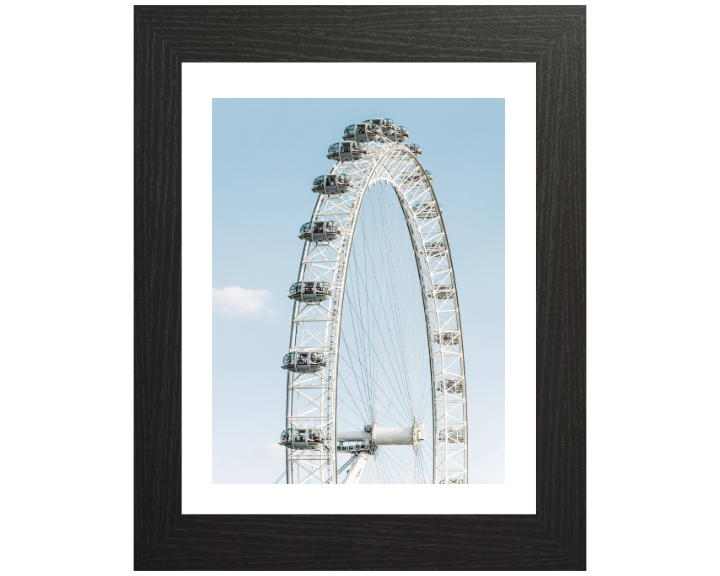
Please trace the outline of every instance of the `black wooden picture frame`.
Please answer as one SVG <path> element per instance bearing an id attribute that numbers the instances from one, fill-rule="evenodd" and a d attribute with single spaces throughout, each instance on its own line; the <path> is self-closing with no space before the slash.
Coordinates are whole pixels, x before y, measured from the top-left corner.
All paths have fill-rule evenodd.
<path id="1" fill-rule="evenodd" d="M 581 6 L 136 6 L 134 19 L 135 105 L 135 408 L 134 412 L 135 570 L 585 570 L 586 560 L 586 464 L 585 179 L 586 9 Z M 274 62 L 278 61 L 309 62 L 536 62 L 537 98 L 537 318 L 537 500 L 536 515 L 182 515 L 181 506 L 181 63 L 185 62 Z M 288 527 L 299 525 L 307 529 L 288 538 Z"/>

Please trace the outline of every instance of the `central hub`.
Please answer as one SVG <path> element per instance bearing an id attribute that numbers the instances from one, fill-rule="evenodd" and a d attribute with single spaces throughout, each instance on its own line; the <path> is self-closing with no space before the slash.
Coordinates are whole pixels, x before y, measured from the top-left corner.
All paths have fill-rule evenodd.
<path id="1" fill-rule="evenodd" d="M 419 446 L 419 441 L 425 440 L 424 424 L 415 422 L 412 427 L 380 427 L 376 423 L 364 426 L 362 431 L 339 432 L 337 435 L 338 451 L 349 452 L 369 451 L 376 446 L 391 445 L 408 445 L 417 450 Z"/>

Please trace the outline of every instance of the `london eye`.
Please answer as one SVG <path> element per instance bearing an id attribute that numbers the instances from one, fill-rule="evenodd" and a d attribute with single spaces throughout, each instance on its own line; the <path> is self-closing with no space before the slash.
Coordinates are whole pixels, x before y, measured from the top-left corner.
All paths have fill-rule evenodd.
<path id="1" fill-rule="evenodd" d="M 297 278 L 291 285 L 288 296 L 293 302 L 289 349 L 281 361 L 287 373 L 286 425 L 278 440 L 286 449 L 285 482 L 292 484 L 419 483 L 468 484 L 468 432 L 465 369 L 458 294 L 447 231 L 433 185 L 433 175 L 420 164 L 421 147 L 408 141 L 410 131 L 387 118 L 373 118 L 345 127 L 342 140 L 328 147 L 327 158 L 335 162 L 331 170 L 316 177 L 309 188 L 318 195 L 310 221 L 299 224 L 299 237 L 304 245 Z"/>

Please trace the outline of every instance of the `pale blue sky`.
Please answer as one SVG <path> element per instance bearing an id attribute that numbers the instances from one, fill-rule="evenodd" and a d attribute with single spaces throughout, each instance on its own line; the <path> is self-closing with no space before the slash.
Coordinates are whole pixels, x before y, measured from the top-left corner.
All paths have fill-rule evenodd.
<path id="1" fill-rule="evenodd" d="M 260 292 L 224 291 L 226 306 L 213 312 L 213 483 L 272 483 L 284 470 L 284 450 L 276 444 L 285 423 L 286 372 L 279 365 L 288 348 L 292 303 L 285 294 L 296 278 L 303 244 L 297 237 L 299 226 L 309 220 L 317 197 L 310 189 L 313 178 L 331 169 L 334 163 L 324 157 L 329 145 L 340 140 L 345 125 L 381 115 L 409 128 L 411 141 L 423 147 L 422 165 L 434 173 L 433 185 L 440 203 L 453 255 L 461 309 L 468 389 L 468 413 L 470 444 L 470 482 L 475 483 L 504 483 L 504 99 L 213 99 L 213 289 L 236 287 Z"/>

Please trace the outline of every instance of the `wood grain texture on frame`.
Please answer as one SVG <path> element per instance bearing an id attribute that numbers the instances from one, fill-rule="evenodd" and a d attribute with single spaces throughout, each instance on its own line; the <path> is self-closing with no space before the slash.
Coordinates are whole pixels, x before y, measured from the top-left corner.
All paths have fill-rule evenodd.
<path id="1" fill-rule="evenodd" d="M 227 6 L 135 7 L 135 463 L 135 570 L 585 570 L 586 559 L 585 344 L 585 6 L 279 6 L 257 7 Z M 181 63 L 186 62 L 281 62 L 536 62 L 537 80 L 537 513 L 533 515 L 373 515 L 369 516 L 181 515 Z M 285 537 L 290 523 L 303 523 L 309 534 L 323 532 L 320 543 L 302 534 Z M 342 30 L 364 30 L 350 44 Z"/>

